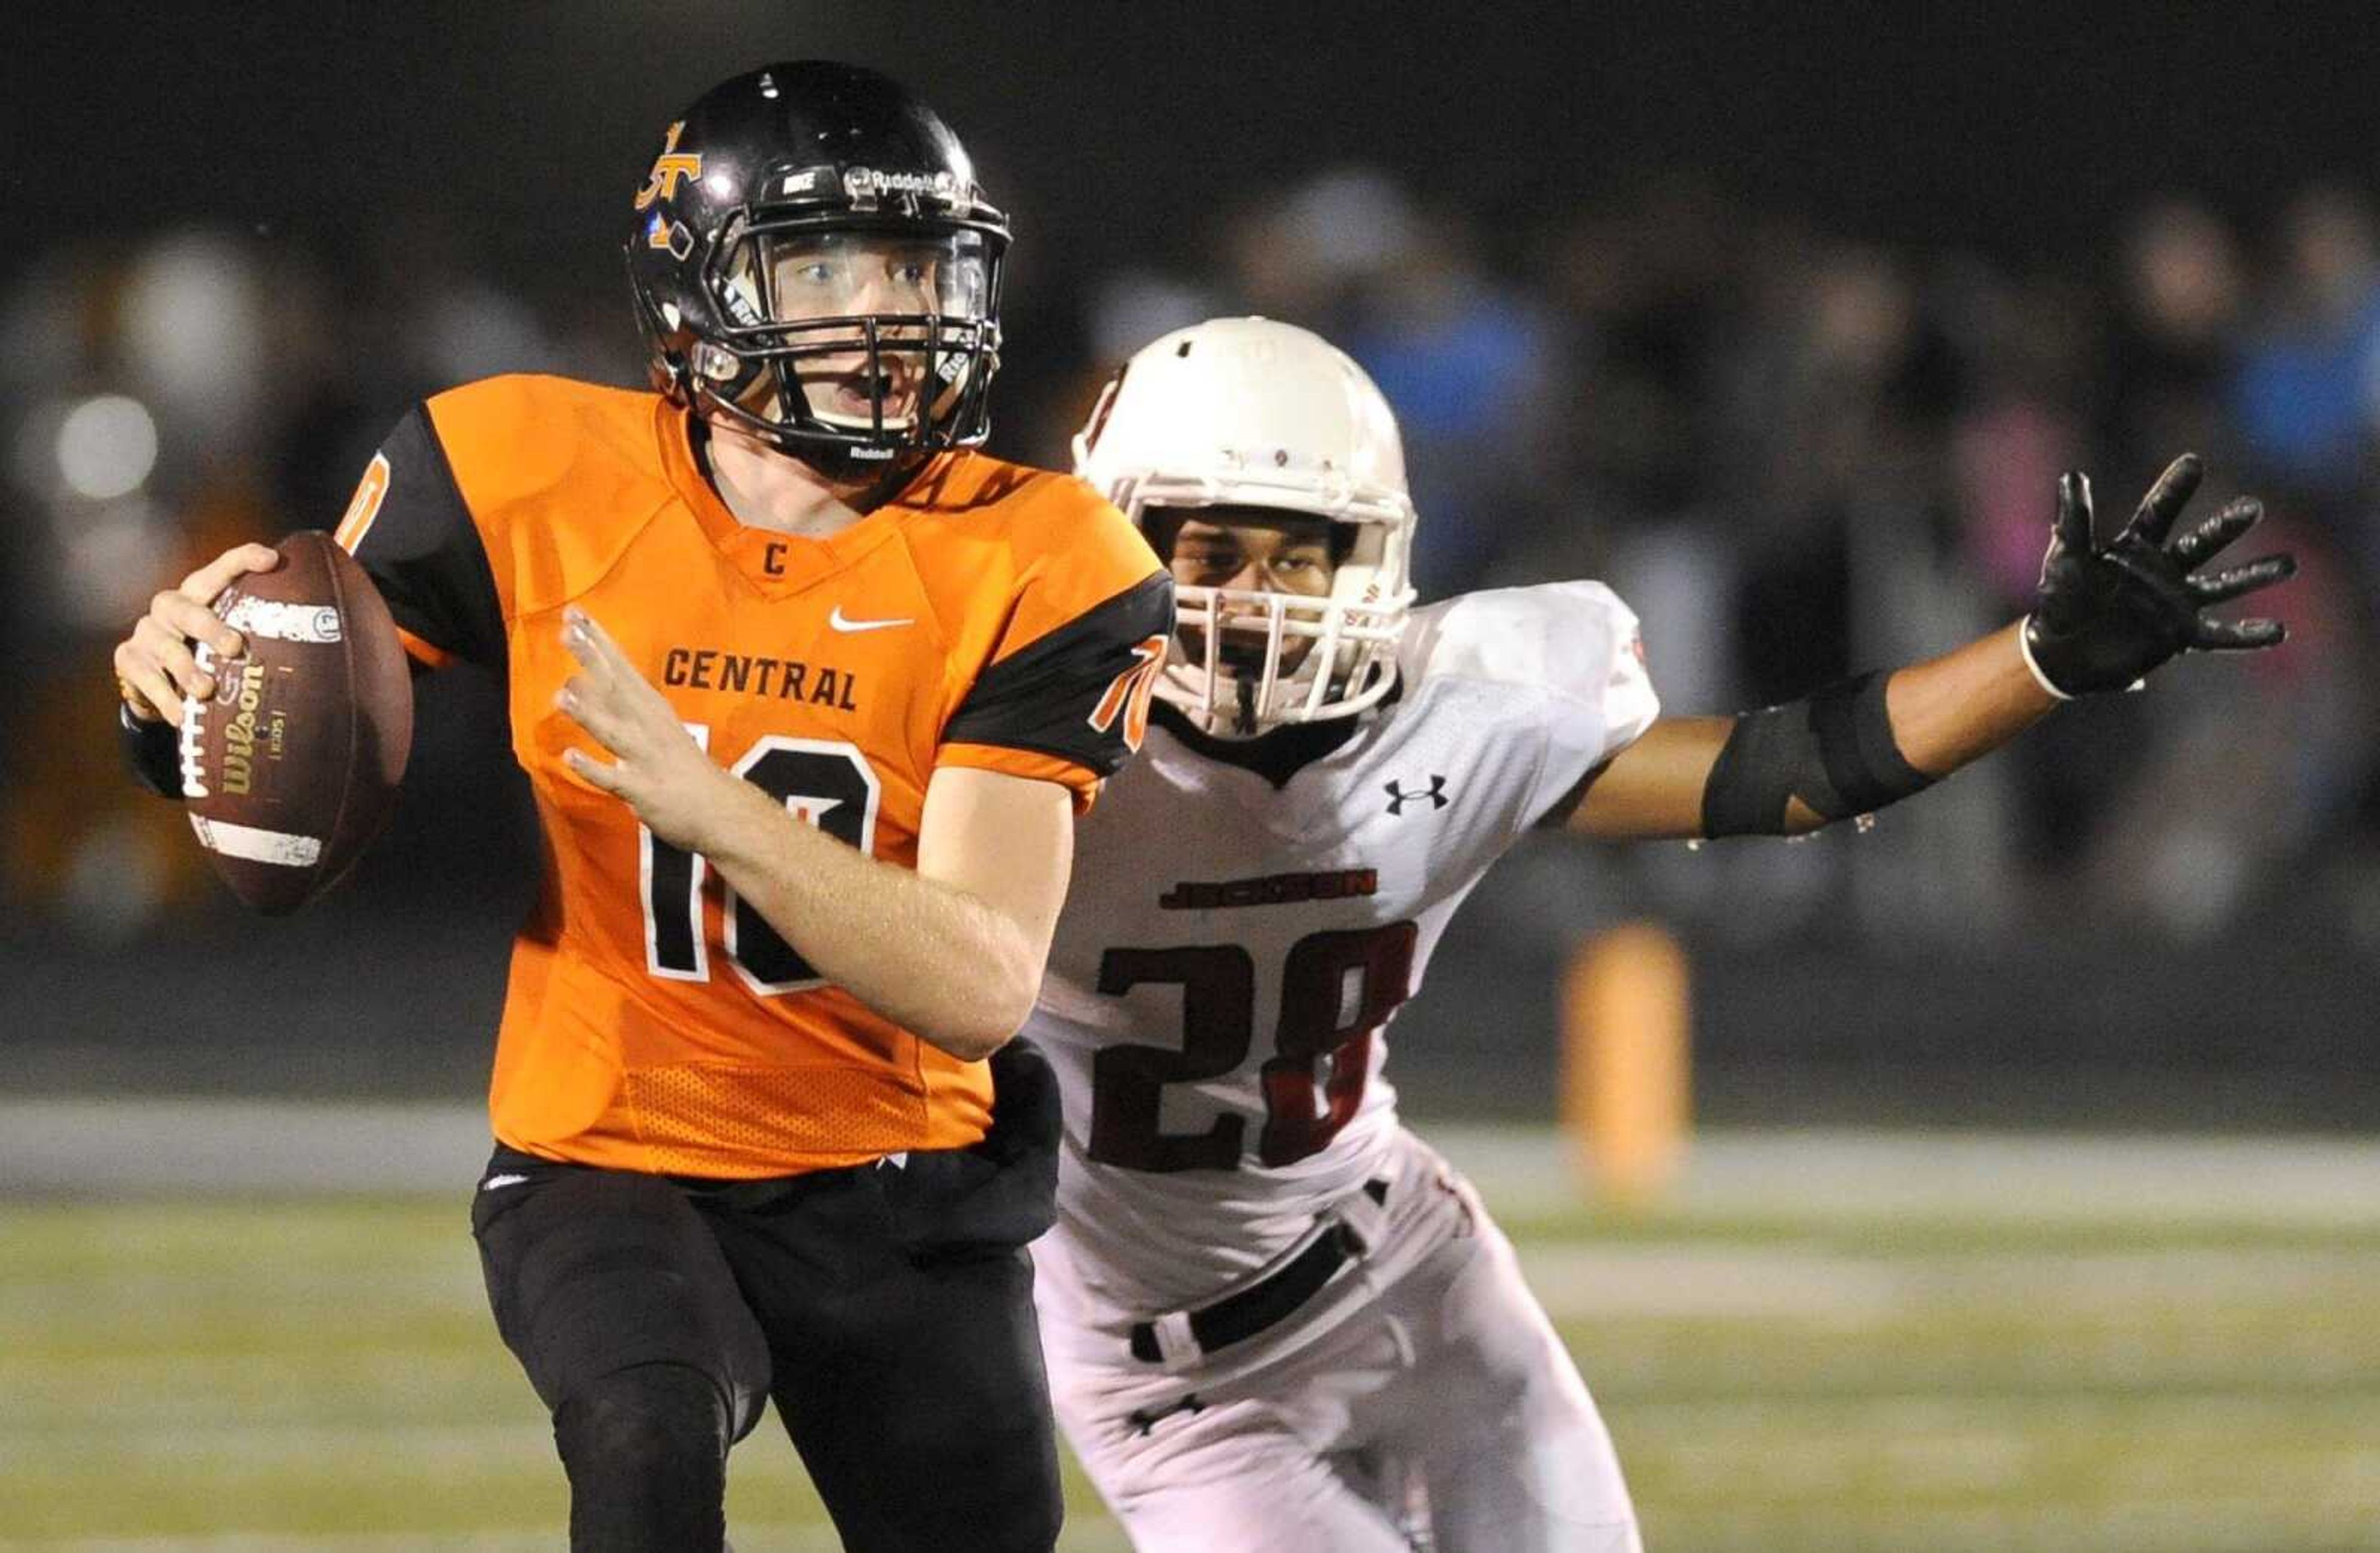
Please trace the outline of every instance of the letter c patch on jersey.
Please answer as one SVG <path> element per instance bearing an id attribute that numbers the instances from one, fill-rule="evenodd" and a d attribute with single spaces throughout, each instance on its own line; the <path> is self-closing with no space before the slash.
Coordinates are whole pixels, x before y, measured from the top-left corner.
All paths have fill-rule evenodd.
<path id="1" fill-rule="evenodd" d="M 1169 637 L 1154 634 L 1131 649 L 1135 663 L 1119 673 L 1109 686 L 1087 720 L 1094 731 L 1104 734 L 1113 726 L 1120 712 L 1123 719 L 1123 736 L 1128 749 L 1138 751 L 1144 740 L 1149 717 L 1149 706 L 1157 678 L 1163 667 Z"/>

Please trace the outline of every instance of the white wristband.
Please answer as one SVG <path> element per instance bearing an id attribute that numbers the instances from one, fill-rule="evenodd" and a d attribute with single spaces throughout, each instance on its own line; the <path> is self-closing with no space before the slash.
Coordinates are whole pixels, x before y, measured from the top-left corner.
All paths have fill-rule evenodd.
<path id="1" fill-rule="evenodd" d="M 2030 615 L 2018 631 L 2021 655 L 2025 666 L 2037 685 L 2046 692 L 2059 701 L 2070 701 L 2075 698 L 2054 685 L 2037 663 L 2030 644 Z"/>

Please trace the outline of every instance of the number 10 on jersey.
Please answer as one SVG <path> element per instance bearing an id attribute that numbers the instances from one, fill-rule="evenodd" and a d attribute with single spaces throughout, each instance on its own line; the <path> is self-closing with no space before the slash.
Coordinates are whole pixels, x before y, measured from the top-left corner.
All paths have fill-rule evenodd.
<path id="1" fill-rule="evenodd" d="M 872 855 L 880 783 L 858 748 L 848 742 L 766 735 L 756 742 L 730 770 L 783 803 L 791 814 L 865 854 Z M 649 972 L 659 978 L 707 982 L 710 975 L 702 909 L 703 887 L 710 867 L 706 859 L 666 843 L 639 825 L 639 877 Z M 826 982 L 760 916 L 729 887 L 722 905 L 724 950 L 739 978 L 756 993 L 768 996 L 814 989 Z M 708 726 L 688 723 L 688 733 L 706 752 L 710 746 Z"/>

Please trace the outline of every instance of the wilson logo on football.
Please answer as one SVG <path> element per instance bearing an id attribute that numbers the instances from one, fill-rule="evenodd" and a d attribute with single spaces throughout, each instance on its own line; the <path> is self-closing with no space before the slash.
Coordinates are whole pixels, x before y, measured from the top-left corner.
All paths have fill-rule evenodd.
<path id="1" fill-rule="evenodd" d="M 1094 730 L 1104 734 L 1114 725 L 1120 713 L 1123 718 L 1123 736 L 1128 748 L 1137 752 L 1145 737 L 1149 713 L 1149 706 L 1157 678 L 1163 667 L 1168 643 L 1166 637 L 1153 635 L 1131 649 L 1136 663 L 1119 673 L 1105 690 L 1087 721 Z"/>

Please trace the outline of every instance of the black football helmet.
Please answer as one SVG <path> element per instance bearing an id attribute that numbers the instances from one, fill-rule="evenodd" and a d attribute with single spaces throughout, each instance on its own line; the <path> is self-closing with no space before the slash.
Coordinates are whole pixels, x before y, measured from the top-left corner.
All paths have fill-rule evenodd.
<path id="1" fill-rule="evenodd" d="M 895 478 L 938 450 L 979 443 L 988 431 L 987 389 L 998 365 L 1000 279 L 1010 234 L 1005 215 L 984 200 L 965 149 L 939 116 L 892 79 L 865 68 L 820 60 L 768 65 L 714 87 L 674 121 L 635 200 L 636 223 L 625 250 L 656 387 L 708 419 L 735 425 L 837 479 Z"/>

